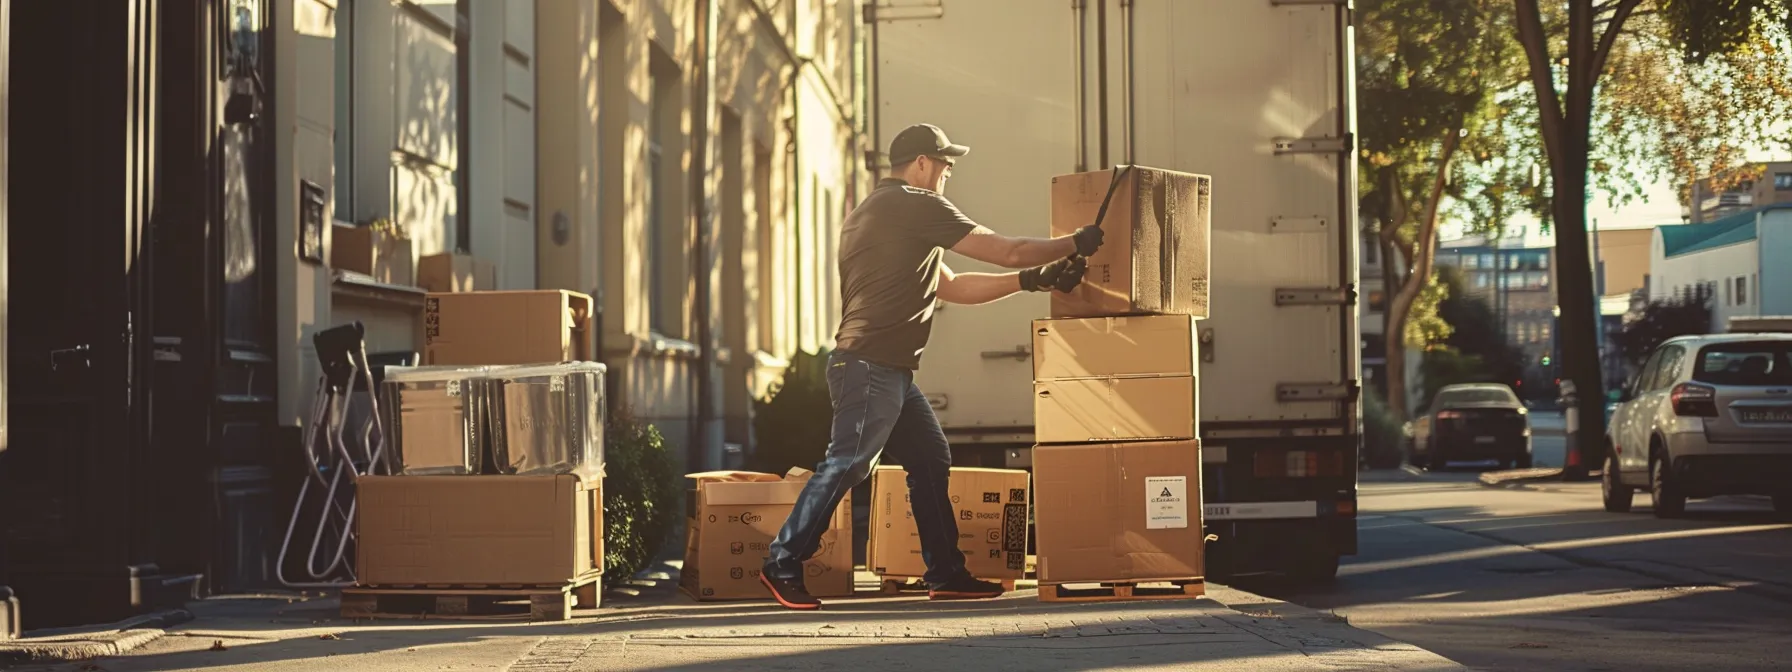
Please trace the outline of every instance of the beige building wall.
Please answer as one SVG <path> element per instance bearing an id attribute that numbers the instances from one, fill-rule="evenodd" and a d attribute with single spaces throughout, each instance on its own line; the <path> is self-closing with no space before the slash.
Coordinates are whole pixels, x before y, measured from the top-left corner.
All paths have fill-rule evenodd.
<path id="1" fill-rule="evenodd" d="M 330 219 L 358 223 L 387 216 L 410 230 L 416 256 L 460 249 L 497 264 L 500 288 L 562 288 L 597 297 L 601 356 L 610 366 L 619 407 L 657 425 L 679 452 L 714 466 L 725 461 L 724 444 L 747 444 L 751 399 L 768 391 L 797 351 L 831 346 L 839 311 L 834 253 L 839 223 L 872 178 L 862 166 L 858 11 L 846 0 L 715 0 L 714 95 L 708 110 L 693 110 L 704 65 L 695 59 L 695 41 L 704 27 L 696 0 L 481 0 L 471 5 L 467 92 L 458 90 L 454 3 L 443 0 L 281 0 L 281 11 L 312 15 L 276 39 L 281 69 L 280 119 L 294 122 L 280 144 L 282 202 L 279 234 L 294 247 L 281 261 L 282 417 L 290 425 L 309 404 L 317 369 L 308 339 L 316 330 L 358 319 L 369 325 L 369 350 L 420 350 L 420 289 L 376 283 L 298 259 L 296 181 L 307 178 L 329 189 Z M 706 321 L 717 359 L 708 374 L 712 411 L 698 437 L 699 327 Z M 468 211 L 458 213 L 455 171 L 462 151 L 469 152 Z M 711 130 L 707 161 L 697 161 L 693 133 L 704 126 Z M 456 132 L 463 94 L 470 127 L 465 139 Z M 337 67 L 338 39 L 352 56 L 353 67 Z M 709 310 L 697 314 L 700 282 L 709 288 Z M 337 94 L 350 99 L 337 115 Z M 471 233 L 461 241 L 460 217 Z"/>
<path id="2" fill-rule="evenodd" d="M 1650 268 L 1650 251 L 1654 228 L 1601 230 L 1597 233 L 1598 254 L 1605 267 L 1604 278 L 1604 295 L 1626 294 L 1643 287 Z"/>

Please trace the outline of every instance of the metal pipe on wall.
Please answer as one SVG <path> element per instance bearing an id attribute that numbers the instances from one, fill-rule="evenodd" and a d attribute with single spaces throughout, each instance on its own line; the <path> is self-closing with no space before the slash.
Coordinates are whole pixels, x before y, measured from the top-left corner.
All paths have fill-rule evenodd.
<path id="1" fill-rule="evenodd" d="M 698 357 L 695 366 L 695 417 L 691 431 L 693 439 L 687 449 L 691 465 L 704 469 L 720 466 L 707 463 L 710 423 L 714 402 L 711 392 L 711 376 L 716 354 L 712 336 L 711 313 L 711 279 L 709 253 L 712 211 L 709 207 L 711 159 L 710 140 L 715 85 L 713 44 L 716 28 L 715 0 L 697 0 L 695 11 L 700 28 L 694 36 L 695 45 L 694 60 L 699 70 L 699 82 L 695 89 L 697 101 L 691 108 L 693 116 L 692 151 L 693 169 L 691 173 L 695 238 L 692 253 L 693 265 L 691 271 L 696 287 L 693 305 Z"/>
<path id="2" fill-rule="evenodd" d="M 1120 0 L 1122 16 L 1123 79 L 1122 83 L 1125 102 L 1125 113 L 1123 118 L 1124 158 L 1126 164 L 1131 165 L 1136 163 L 1135 154 L 1136 150 L 1134 64 L 1135 51 L 1134 44 L 1134 5 L 1137 0 Z"/>
<path id="3" fill-rule="evenodd" d="M 1086 86 L 1087 51 L 1086 46 L 1087 10 L 1087 0 L 1072 0 L 1072 8 L 1076 18 L 1073 26 L 1074 46 L 1076 52 L 1074 121 L 1075 129 L 1076 172 L 1087 172 L 1087 144 L 1085 115 L 1087 103 Z"/>
<path id="4" fill-rule="evenodd" d="M 1105 170 L 1110 166 L 1109 161 L 1108 81 L 1107 10 L 1108 0 L 1095 0 L 1097 4 L 1097 91 L 1100 168 Z"/>

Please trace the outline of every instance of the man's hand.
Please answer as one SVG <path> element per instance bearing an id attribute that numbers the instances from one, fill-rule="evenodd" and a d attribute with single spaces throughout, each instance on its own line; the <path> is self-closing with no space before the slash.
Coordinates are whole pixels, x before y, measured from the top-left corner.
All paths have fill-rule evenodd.
<path id="1" fill-rule="evenodd" d="M 1089 225 L 1077 229 L 1072 236 L 1075 242 L 1077 254 L 1086 257 L 1091 256 L 1096 253 L 1103 244 L 1104 234 L 1099 226 Z"/>
<path id="2" fill-rule="evenodd" d="M 1067 293 L 1079 285 L 1087 269 L 1086 260 L 1080 256 L 1071 256 L 1037 267 L 1024 270 L 1019 273 L 1019 284 L 1024 291 L 1049 291 L 1054 289 Z"/>

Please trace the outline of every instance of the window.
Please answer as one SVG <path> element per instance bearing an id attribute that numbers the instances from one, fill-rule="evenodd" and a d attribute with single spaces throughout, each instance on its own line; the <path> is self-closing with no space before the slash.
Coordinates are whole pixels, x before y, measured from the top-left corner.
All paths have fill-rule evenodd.
<path id="1" fill-rule="evenodd" d="M 1385 290 L 1378 289 L 1369 291 L 1368 304 L 1369 311 L 1377 313 L 1385 311 L 1386 307 L 1386 294 Z"/>
<path id="2" fill-rule="evenodd" d="M 1730 281 L 1723 282 L 1725 296 L 1724 301 L 1725 305 L 1736 305 L 1732 290 L 1734 285 L 1734 283 Z"/>
<path id="3" fill-rule="evenodd" d="M 1516 405 L 1520 402 L 1509 389 L 1502 387 L 1490 387 L 1482 387 L 1462 388 L 1445 390 L 1439 393 L 1435 406 L 1442 408 L 1471 404 L 1501 403 Z"/>
<path id="4" fill-rule="evenodd" d="M 1685 351 L 1681 346 L 1670 346 L 1665 349 L 1657 371 L 1649 390 L 1659 390 L 1667 387 L 1680 377 Z"/>
<path id="5" fill-rule="evenodd" d="M 1483 268 L 1492 269 L 1496 267 L 1493 254 L 1480 254 L 1480 266 Z"/>
<path id="6" fill-rule="evenodd" d="M 1748 277 L 1738 277 L 1734 279 L 1735 287 L 1735 305 L 1748 305 Z"/>
<path id="7" fill-rule="evenodd" d="M 1460 267 L 1466 270 L 1471 270 L 1479 268 L 1478 257 L 1472 254 L 1470 255 L 1462 255 L 1459 257 L 1460 261 Z"/>
<path id="8" fill-rule="evenodd" d="M 1507 270 L 1521 270 L 1523 259 L 1519 256 L 1515 254 L 1508 254 L 1505 258 Z"/>
<path id="9" fill-rule="evenodd" d="M 649 324 L 652 330 L 662 335 L 673 334 L 674 315 L 664 276 L 667 271 L 666 229 L 673 224 L 667 220 L 665 204 L 669 169 L 663 161 L 665 134 L 669 113 L 667 100 L 678 80 L 675 75 L 668 75 L 663 67 L 654 67 L 650 94 L 647 136 L 647 164 L 646 169 L 648 209 L 647 234 L 647 260 Z M 662 66 L 656 57 L 653 66 Z"/>
<path id="10" fill-rule="evenodd" d="M 1371 236 L 1366 236 L 1362 242 L 1363 258 L 1363 264 L 1372 266 L 1379 264 L 1379 255 L 1380 251 L 1378 238 Z"/>
<path id="11" fill-rule="evenodd" d="M 1774 177 L 1774 187 L 1776 191 L 1792 191 L 1792 173 L 1777 173 Z"/>
<path id="12" fill-rule="evenodd" d="M 1489 276 L 1483 273 L 1479 273 L 1474 276 L 1473 285 L 1475 289 L 1487 289 L 1490 285 Z"/>
<path id="13" fill-rule="evenodd" d="M 334 219 L 351 222 L 356 220 L 353 205 L 354 165 L 354 125 L 353 102 L 354 76 L 353 47 L 354 41 L 353 0 L 343 0 L 336 13 L 336 33 L 334 45 L 334 82 L 335 86 L 334 139 Z"/>
<path id="14" fill-rule="evenodd" d="M 1792 346 L 1773 342 L 1738 342 L 1705 346 L 1700 352 L 1693 378 L 1698 381 L 1722 385 L 1792 385 Z"/>
<path id="15" fill-rule="evenodd" d="M 1540 270 L 1548 271 L 1550 267 L 1550 256 L 1546 253 L 1537 257 L 1536 262 L 1537 262 L 1536 267 Z"/>

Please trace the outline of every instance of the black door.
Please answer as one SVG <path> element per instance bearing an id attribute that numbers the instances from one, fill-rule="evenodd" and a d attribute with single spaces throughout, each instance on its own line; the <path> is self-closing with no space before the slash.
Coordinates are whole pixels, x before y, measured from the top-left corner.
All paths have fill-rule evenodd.
<path id="1" fill-rule="evenodd" d="M 154 557 L 155 521 L 165 513 L 157 499 L 156 462 L 149 449 L 147 316 L 152 258 L 148 233 L 155 201 L 156 129 L 156 0 L 118 0 L 106 2 L 12 2 L 10 24 L 32 28 L 13 32 L 9 39 L 8 110 L 11 129 L 7 186 L 10 329 L 6 329 L 10 444 L 0 471 L 8 579 L 23 605 L 26 628 L 113 620 L 155 604 L 182 586 L 178 577 L 162 576 Z"/>
<path id="2" fill-rule="evenodd" d="M 180 523 L 159 539 L 158 560 L 170 572 L 202 574 L 209 592 L 229 592 L 271 583 L 275 531 L 270 456 L 276 387 L 271 290 L 272 138 L 269 132 L 271 53 L 264 42 L 270 13 L 267 0 L 193 0 L 163 5 L 165 63 L 174 68 L 164 80 L 161 207 L 155 222 L 154 443 L 171 513 Z"/>

